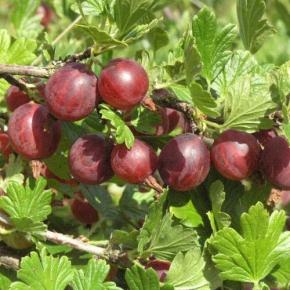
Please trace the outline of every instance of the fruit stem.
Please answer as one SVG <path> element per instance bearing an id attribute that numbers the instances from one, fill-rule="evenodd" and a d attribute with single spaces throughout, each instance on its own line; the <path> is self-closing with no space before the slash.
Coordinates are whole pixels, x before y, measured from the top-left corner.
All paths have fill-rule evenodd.
<path id="1" fill-rule="evenodd" d="M 220 129 L 220 125 L 214 122 L 207 120 L 205 120 L 205 122 L 208 126 L 218 129 Z"/>
<path id="2" fill-rule="evenodd" d="M 159 195 L 163 192 L 163 188 L 158 182 L 154 176 L 151 175 L 145 179 L 144 183 L 156 191 L 157 191 L 158 195 L 157 197 L 159 197 Z"/>

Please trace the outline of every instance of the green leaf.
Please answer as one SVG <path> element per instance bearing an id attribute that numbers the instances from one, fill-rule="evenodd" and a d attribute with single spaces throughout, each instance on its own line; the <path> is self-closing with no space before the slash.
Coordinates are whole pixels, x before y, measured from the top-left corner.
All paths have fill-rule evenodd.
<path id="1" fill-rule="evenodd" d="M 124 35 L 124 34 L 132 29 L 135 25 L 139 23 L 142 18 L 147 14 L 152 2 L 152 0 L 116 0 L 114 6 L 114 15 L 117 26 L 118 27 L 120 31 L 120 35 Z"/>
<path id="2" fill-rule="evenodd" d="M 222 212 L 222 206 L 225 200 L 225 193 L 223 184 L 221 181 L 217 180 L 211 184 L 209 191 L 210 197 L 212 204 L 212 214 L 214 218 L 214 223 L 215 221 L 218 230 L 222 229 L 222 228 L 230 226 L 231 222 L 231 216 L 224 212 Z"/>
<path id="3" fill-rule="evenodd" d="M 6 57 L 6 55 L 10 46 L 11 40 L 10 36 L 7 30 L 3 29 L 1 29 L 0 32 L 0 57 L 1 63 Z"/>
<path id="4" fill-rule="evenodd" d="M 20 65 L 30 64 L 36 57 L 34 53 L 37 47 L 37 44 L 35 40 L 21 38 L 17 39 L 13 42 L 11 42 L 11 38 L 7 31 L 8 30 L 0 29 L 0 63 L 9 64 L 22 64 Z"/>
<path id="5" fill-rule="evenodd" d="M 101 216 L 108 219 L 112 219 L 116 218 L 117 214 L 117 210 L 113 202 L 111 197 L 108 193 L 103 187 L 95 185 L 89 185 L 81 184 L 80 187 L 81 192 L 82 192 L 85 197 L 94 208 L 99 212 Z"/>
<path id="6" fill-rule="evenodd" d="M 269 274 L 280 261 L 281 259 L 289 256 L 290 242 L 290 232 L 282 233 L 285 223 L 286 217 L 284 211 L 274 211 L 270 217 L 268 213 L 264 208 L 260 202 L 250 208 L 248 213 L 241 214 L 241 223 L 242 235 L 232 228 L 225 228 L 219 231 L 213 238 L 211 244 L 217 252 L 213 257 L 213 260 L 220 271 L 220 275 L 223 279 L 228 280 L 253 283 L 257 284 Z"/>
<path id="7" fill-rule="evenodd" d="M 222 131 L 230 128 L 243 131 L 252 132 L 258 131 L 261 127 L 261 129 L 271 128 L 272 122 L 265 116 L 275 109 L 275 105 L 272 101 L 269 88 L 270 86 L 267 80 L 257 76 L 256 78 L 249 76 L 245 76 L 240 78 L 234 85 L 230 87 L 227 98 L 225 100 L 224 116 L 225 122 L 221 127 Z"/>
<path id="8" fill-rule="evenodd" d="M 22 172 L 24 168 L 23 163 L 21 156 L 17 156 L 17 158 L 14 154 L 10 154 L 8 162 L 4 166 L 5 177 L 4 179 L 1 175 L 0 178 L 0 188 L 4 190 L 5 193 L 10 183 L 15 182 L 20 183 L 18 184 L 23 184 L 24 180 L 24 176 Z"/>
<path id="9" fill-rule="evenodd" d="M 85 32 L 90 36 L 92 37 L 94 41 L 98 46 L 105 45 L 109 45 L 126 46 L 126 43 L 118 40 L 116 39 L 107 32 L 98 28 L 97 26 L 76 25 L 76 26 Z"/>
<path id="10" fill-rule="evenodd" d="M 215 15 L 207 8 L 202 8 L 198 14 L 194 16 L 192 24 L 192 30 L 193 36 L 195 40 L 197 48 L 201 57 L 202 63 L 202 75 L 206 78 L 209 84 L 220 72 L 224 66 L 227 62 L 231 54 L 230 49 L 234 39 L 236 37 L 235 26 L 231 24 L 224 26 L 224 28 L 218 31 L 217 21 Z"/>
<path id="11" fill-rule="evenodd" d="M 205 265 L 205 261 L 201 252 L 198 248 L 197 250 L 192 250 L 184 254 L 179 252 L 174 259 L 171 265 L 166 277 L 165 282 L 173 285 L 175 290 L 184 290 L 182 289 L 193 290 L 197 289 L 202 290 L 211 290 L 210 284 L 207 280 L 204 274 Z"/>
<path id="12" fill-rule="evenodd" d="M 38 232 L 44 230 L 44 225 L 40 222 L 43 222 L 51 212 L 51 204 L 52 194 L 51 190 L 45 190 L 46 182 L 44 178 L 39 178 L 36 182 L 35 186 L 32 190 L 27 183 L 26 188 L 20 184 L 16 182 L 11 182 L 7 189 L 7 195 L 0 197 L 0 207 L 9 215 L 12 222 L 15 226 L 17 230 L 21 231 L 25 231 Z"/>
<path id="13" fill-rule="evenodd" d="M 125 143 L 126 147 L 130 149 L 133 146 L 134 142 L 134 136 L 130 129 L 122 119 L 120 115 L 116 112 L 111 109 L 108 105 L 102 104 L 98 107 L 100 107 L 100 113 L 102 116 L 102 118 L 108 120 L 115 129 L 115 137 L 118 144 L 122 144 Z"/>
<path id="14" fill-rule="evenodd" d="M 193 104 L 192 97 L 191 98 L 191 93 L 188 87 L 178 84 L 171 84 L 169 88 L 171 89 L 178 99 L 179 100 L 183 102 L 186 102 L 190 104 Z"/>
<path id="15" fill-rule="evenodd" d="M 146 193 L 140 192 L 139 193 L 138 187 L 131 185 L 126 185 L 126 187 L 122 194 L 122 196 L 120 200 L 119 201 L 119 210 L 122 212 L 120 213 L 131 219 L 137 223 L 143 220 L 144 220 L 146 213 L 147 215 L 149 205 L 151 204 L 154 199 L 155 192 L 152 190 Z"/>
<path id="16" fill-rule="evenodd" d="M 12 283 L 11 279 L 7 274 L 6 276 L 5 270 L 1 268 L 0 271 L 0 290 L 4 290 L 9 289 L 10 284 Z"/>
<path id="17" fill-rule="evenodd" d="M 145 257 L 147 256 L 154 255 L 156 258 L 164 260 L 170 260 L 179 252 L 185 252 L 191 249 L 194 249 L 199 247 L 197 232 L 190 228 L 186 228 L 181 225 L 172 225 L 172 220 L 171 215 L 167 212 L 163 217 L 162 208 L 162 201 L 159 203 L 155 203 L 151 205 L 148 216 L 146 218 L 143 226 L 140 232 L 138 239 L 138 250 L 141 256 Z"/>
<path id="18" fill-rule="evenodd" d="M 62 122 L 61 124 L 62 128 L 63 138 L 65 138 L 67 143 L 72 145 L 78 138 L 86 134 L 87 133 L 82 126 L 75 124 L 77 123 L 66 122 Z"/>
<path id="19" fill-rule="evenodd" d="M 37 46 L 35 40 L 23 39 L 18 39 L 10 46 L 9 51 L 8 57 L 7 59 L 7 63 L 11 63 L 24 64 L 30 63 L 35 59 L 35 55 L 34 52 Z"/>
<path id="20" fill-rule="evenodd" d="M 290 123 L 285 124 L 284 122 L 282 125 L 282 129 L 284 134 L 288 140 L 289 142 L 290 138 Z"/>
<path id="21" fill-rule="evenodd" d="M 3 79 L 0 79 L 0 104 L 4 99 L 4 97 L 10 85 L 8 82 Z M 1 51 L 0 53 L 0 60 L 1 58 Z"/>
<path id="22" fill-rule="evenodd" d="M 130 290 L 158 290 L 160 289 L 159 284 L 159 280 L 156 273 L 152 268 L 146 269 L 146 270 L 136 265 L 129 269 L 127 270 L 125 276 L 126 281 Z"/>
<path id="23" fill-rule="evenodd" d="M 194 206 L 191 200 L 189 200 L 188 203 L 183 206 L 179 207 L 175 207 L 171 206 L 170 208 L 170 212 L 177 218 L 181 220 L 179 221 L 184 225 L 188 227 L 198 227 L 199 225 L 203 225 L 203 223 L 202 219 L 200 215 Z"/>
<path id="24" fill-rule="evenodd" d="M 155 134 L 156 132 L 156 126 L 161 123 L 161 119 L 160 114 L 156 113 L 158 112 L 153 112 L 143 107 L 139 106 L 132 111 L 131 116 L 131 120 L 130 122 L 136 129 L 139 132 L 150 134 Z"/>
<path id="25" fill-rule="evenodd" d="M 151 31 L 161 22 L 161 18 L 159 19 L 154 19 L 148 23 L 138 25 L 126 33 L 122 38 L 122 40 L 126 42 L 127 44 L 137 40 L 144 36 L 145 34 L 149 33 L 150 36 Z"/>
<path id="26" fill-rule="evenodd" d="M 281 2 L 282 1 L 276 0 L 275 2 L 275 6 L 279 15 L 281 19 L 285 24 L 285 26 L 288 32 L 289 35 L 290 33 L 290 10 L 288 9 L 287 9 L 286 5 Z"/>
<path id="27" fill-rule="evenodd" d="M 33 38 L 37 38 L 38 34 L 44 29 L 40 24 L 40 17 L 37 15 L 35 15 L 36 8 L 40 5 L 40 0 L 12 0 L 14 6 L 12 10 L 11 19 L 18 37 Z"/>
<path id="28" fill-rule="evenodd" d="M 56 151 L 53 155 L 46 159 L 44 161 L 48 168 L 52 172 L 58 177 L 63 179 L 67 179 L 71 178 L 70 169 L 69 171 L 68 153 L 68 149 L 69 149 L 71 144 L 70 143 L 63 135 Z"/>
<path id="29" fill-rule="evenodd" d="M 201 85 L 193 81 L 190 85 L 190 90 L 193 103 L 197 108 L 205 114 L 212 117 L 217 117 L 220 115 L 217 111 L 217 105 L 214 98 L 213 98 L 209 92 L 203 89 Z"/>
<path id="30" fill-rule="evenodd" d="M 279 264 L 279 268 L 272 273 L 271 276 L 274 277 L 275 281 L 275 284 L 281 289 L 288 289 L 290 285 L 290 257 L 288 257 L 284 259 L 281 259 Z"/>
<path id="31" fill-rule="evenodd" d="M 104 12 L 105 6 L 105 1 L 101 0 L 86 0 L 81 3 L 82 11 L 84 14 L 85 15 L 97 16 Z M 80 10 L 79 7 L 77 3 L 73 3 L 71 6 L 71 9 L 76 13 L 80 14 Z"/>
<path id="32" fill-rule="evenodd" d="M 45 250 L 42 250 L 40 254 L 33 252 L 28 256 L 24 257 L 21 261 L 20 269 L 17 274 L 18 279 L 23 282 L 16 282 L 12 284 L 9 290 L 38 290 L 42 289 L 45 290 L 64 290 L 68 285 L 71 281 L 73 277 L 73 272 L 71 268 L 71 264 L 67 257 L 56 258 L 47 255 Z"/>
<path id="33" fill-rule="evenodd" d="M 128 249 L 133 250 L 131 249 L 136 249 L 138 245 L 137 243 L 137 239 L 139 232 L 136 230 L 135 230 L 131 232 L 123 231 L 119 230 L 115 230 L 112 234 L 110 240 L 110 244 L 121 247 L 124 251 L 124 249 Z"/>
<path id="34" fill-rule="evenodd" d="M 200 73 L 202 66 L 201 61 L 201 57 L 197 48 L 196 45 L 194 38 L 188 34 L 185 38 L 184 45 L 184 62 L 186 78 L 187 84 L 190 84 L 193 80 L 194 76 L 199 73 Z"/>
<path id="35" fill-rule="evenodd" d="M 250 0 L 252 1 L 244 0 L 237 0 L 237 11 L 239 23 L 240 35 L 243 42 L 245 48 L 254 54 L 258 51 L 264 42 L 266 37 L 274 31 L 273 27 L 268 23 L 267 19 L 263 18 L 266 8 L 265 0 Z"/>
<path id="36" fill-rule="evenodd" d="M 152 49 L 156 51 L 169 43 L 169 38 L 167 32 L 163 29 L 159 27 L 156 28 L 151 30 L 149 34 L 148 35 L 148 39 L 152 47 Z"/>
<path id="37" fill-rule="evenodd" d="M 84 270 L 76 270 L 74 276 L 73 280 L 71 284 L 74 290 L 93 290 L 98 289 L 107 290 L 105 289 L 112 290 L 122 290 L 118 287 L 112 282 L 104 282 L 110 270 L 110 266 L 103 260 L 90 259 L 88 263 Z"/>
<path id="38" fill-rule="evenodd" d="M 273 72 L 273 75 L 274 81 L 277 87 L 280 99 L 282 104 L 287 103 L 287 97 L 290 92 L 290 61 L 289 61 L 282 65 L 281 65 L 279 69 Z"/>
<path id="39" fill-rule="evenodd" d="M 258 64 L 254 57 L 248 52 L 239 50 L 234 52 L 224 68 L 222 72 L 213 83 L 213 87 L 219 94 L 222 98 L 226 98 L 229 93 L 229 89 L 237 82 L 239 82 L 240 78 L 244 77 L 246 75 L 251 75 L 254 71 L 257 68 Z"/>

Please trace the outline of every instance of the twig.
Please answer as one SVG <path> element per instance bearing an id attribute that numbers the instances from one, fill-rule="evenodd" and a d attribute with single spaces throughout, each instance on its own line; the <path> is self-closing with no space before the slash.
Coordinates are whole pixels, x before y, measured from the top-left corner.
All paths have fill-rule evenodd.
<path id="1" fill-rule="evenodd" d="M 0 64 L 0 75 L 8 75 L 6 74 L 13 75 L 21 75 L 32 76 L 42 78 L 47 78 L 51 75 L 54 70 L 53 68 L 48 68 L 32 66 L 26 66 L 11 64 Z"/>
<path id="2" fill-rule="evenodd" d="M 63 62 L 67 62 L 65 63 L 72 62 L 81 61 L 83 60 L 91 57 L 93 49 L 92 47 L 89 47 L 82 52 L 77 54 L 71 55 L 63 59 Z"/>
<path id="3" fill-rule="evenodd" d="M 85 243 L 77 239 L 72 238 L 66 235 L 59 233 L 50 231 L 46 231 L 43 235 L 44 238 L 56 244 L 67 245 L 75 249 L 89 253 L 90 253 L 99 257 L 105 258 L 106 256 L 106 249 L 101 247 L 94 246 L 87 243 Z"/>
<path id="4" fill-rule="evenodd" d="M 106 259 L 112 261 L 116 261 L 120 258 L 123 258 L 123 254 L 119 251 L 115 250 L 116 251 L 109 251 L 108 249 L 92 245 L 84 242 L 78 239 L 75 239 L 69 236 L 59 233 L 47 230 L 42 235 L 44 239 L 52 242 L 56 244 L 67 245 L 75 249 L 96 255 L 97 257 Z M 9 218 L 5 213 L 1 212 L 0 212 L 0 222 L 8 226 L 12 226 Z"/>
<path id="5" fill-rule="evenodd" d="M 3 266 L 8 269 L 18 270 L 19 269 L 20 261 L 20 257 L 17 256 L 11 251 L 5 247 L 1 245 L 0 248 L 0 266 Z"/>
<path id="6" fill-rule="evenodd" d="M 12 85 L 16 86 L 23 91 L 27 91 L 26 83 L 24 81 L 20 80 L 19 80 L 8 74 L 2 74 L 1 73 L 0 78 L 6 79 L 5 80 Z"/>
<path id="7" fill-rule="evenodd" d="M 167 90 L 163 89 L 159 89 L 161 90 L 154 90 L 152 96 L 151 96 L 154 102 L 161 106 L 169 107 L 170 108 L 175 109 L 183 113 L 189 122 L 192 132 L 197 132 L 198 130 L 197 126 L 194 120 L 194 118 L 195 110 L 188 103 L 184 102 L 180 102 L 172 93 Z"/>

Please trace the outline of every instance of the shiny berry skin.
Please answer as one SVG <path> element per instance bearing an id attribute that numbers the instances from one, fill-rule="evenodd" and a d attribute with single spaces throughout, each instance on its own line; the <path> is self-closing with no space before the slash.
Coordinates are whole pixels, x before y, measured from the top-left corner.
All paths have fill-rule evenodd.
<path id="1" fill-rule="evenodd" d="M 75 193 L 75 196 L 72 201 L 70 205 L 71 211 L 73 215 L 77 220 L 83 224 L 87 224 L 90 225 L 96 223 L 99 219 L 98 213 L 90 203 L 84 198 L 82 194 L 78 192 L 79 193 Z"/>
<path id="2" fill-rule="evenodd" d="M 13 85 L 7 90 L 6 95 L 6 101 L 8 109 L 13 112 L 15 109 L 24 104 L 29 102 L 30 100 L 27 94 L 19 89 L 17 86 L 13 86 Z"/>
<path id="3" fill-rule="evenodd" d="M 239 181 L 244 179 L 250 176 L 257 168 L 261 150 L 256 138 L 252 135 L 248 133 L 242 132 L 235 130 L 227 130 L 220 135 L 215 141 L 211 149 L 211 159 L 215 167 L 220 174 L 229 179 Z"/>
<path id="4" fill-rule="evenodd" d="M 154 150 L 147 144 L 137 139 L 136 138 L 134 144 L 130 150 L 123 144 L 115 146 L 112 152 L 111 157 L 111 162 L 112 168 L 115 174 L 122 179 L 130 183 L 141 183 L 145 181 L 147 177 L 149 177 L 156 170 L 158 162 L 158 158 Z"/>
<path id="5" fill-rule="evenodd" d="M 188 121 L 186 119 L 183 113 L 178 111 L 174 109 L 168 108 L 164 108 L 168 121 L 168 132 L 166 133 L 169 133 L 177 128 L 180 128 L 182 133 L 185 133 L 190 132 L 190 125 Z"/>
<path id="6" fill-rule="evenodd" d="M 82 119 L 91 113 L 94 109 L 97 102 L 97 78 L 84 64 L 76 63 L 70 63 L 61 68 L 50 77 L 45 87 L 45 98 L 50 111 L 57 119 L 68 121 L 74 121 Z"/>
<path id="7" fill-rule="evenodd" d="M 4 155 L 4 157 L 8 158 L 11 153 L 13 152 L 12 148 L 10 144 L 9 137 L 6 133 L 0 133 L 0 153 Z"/>
<path id="8" fill-rule="evenodd" d="M 262 153 L 260 163 L 260 167 L 266 178 L 274 185 L 280 189 L 290 190 L 290 149 L 288 144 L 286 140 L 282 137 L 275 137 L 267 143 Z"/>
<path id="9" fill-rule="evenodd" d="M 169 121 L 166 112 L 166 108 L 159 108 L 158 110 L 160 117 L 160 122 L 156 125 L 155 130 L 156 128 L 155 134 L 156 136 L 160 136 L 168 133 L 169 131 Z"/>
<path id="10" fill-rule="evenodd" d="M 149 84 L 148 76 L 146 72 L 141 65 L 136 62 L 132 60 L 119 58 L 111 61 L 102 71 L 100 75 L 98 84 L 99 92 L 103 100 L 114 108 L 122 110 L 129 110 L 139 103 L 145 96 L 148 90 Z"/>
<path id="11" fill-rule="evenodd" d="M 42 26 L 43 25 L 46 29 L 48 27 L 52 20 L 54 16 L 54 14 L 52 10 L 49 6 L 44 3 L 43 3 L 37 8 L 36 12 L 36 16 L 37 14 L 40 18 L 40 22 Z"/>
<path id="12" fill-rule="evenodd" d="M 210 167 L 210 154 L 208 149 L 204 142 L 197 136 L 193 134 L 183 134 L 174 138 L 165 145 L 161 152 L 159 159 L 159 172 L 164 182 L 172 188 L 178 191 L 186 191 L 192 189 L 202 183 L 208 175 Z"/>
<path id="13" fill-rule="evenodd" d="M 277 133 L 272 129 L 268 130 L 261 130 L 258 132 L 256 132 L 253 134 L 261 145 L 264 147 L 266 146 L 269 141 L 277 136 Z"/>
<path id="14" fill-rule="evenodd" d="M 289 205 L 290 201 L 290 191 L 281 191 L 281 204 L 283 207 L 287 207 Z"/>
<path id="15" fill-rule="evenodd" d="M 113 147 L 112 143 L 108 140 L 101 136 L 97 135 L 86 135 L 78 138 L 72 146 L 69 153 L 69 165 L 71 173 L 75 178 L 77 180 L 83 183 L 90 184 L 99 184 L 109 179 L 113 176 L 113 172 L 110 165 L 110 158 Z"/>
<path id="16" fill-rule="evenodd" d="M 38 159 L 47 158 L 55 152 L 59 144 L 61 133 L 60 123 L 52 118 L 45 106 L 31 102 L 30 102 L 21 106 L 15 110 L 10 118 L 8 125 L 8 133 L 10 141 L 14 150 L 18 153 L 29 159 Z"/>
<path id="17" fill-rule="evenodd" d="M 152 268 L 156 271 L 159 278 L 160 282 L 164 282 L 165 279 L 167 275 L 167 271 L 168 272 L 171 265 L 172 264 L 168 261 L 162 260 L 152 260 L 148 262 L 145 267 L 146 269 L 151 268 Z"/>

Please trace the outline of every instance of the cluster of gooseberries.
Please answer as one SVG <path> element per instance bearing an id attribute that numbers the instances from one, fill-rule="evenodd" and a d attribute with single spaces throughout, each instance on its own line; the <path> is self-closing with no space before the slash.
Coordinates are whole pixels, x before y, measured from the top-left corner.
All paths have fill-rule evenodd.
<path id="1" fill-rule="evenodd" d="M 190 128 L 181 113 L 165 107 L 159 111 L 161 115 L 161 123 L 156 128 L 156 135 L 167 133 L 182 123 L 184 133 L 171 139 L 162 149 L 159 157 L 150 145 L 136 138 L 132 148 L 128 149 L 124 144 L 114 145 L 112 141 L 99 134 L 84 135 L 77 139 L 71 147 L 68 158 L 71 174 L 79 182 L 90 184 L 99 184 L 110 179 L 114 174 L 129 183 L 143 183 L 158 169 L 161 178 L 165 184 L 178 191 L 186 191 L 194 188 L 202 183 L 209 173 L 211 162 L 221 175 L 231 180 L 239 181 L 248 177 L 259 167 L 269 181 L 279 188 L 290 189 L 290 182 L 287 177 L 290 171 L 290 151 L 287 141 L 278 135 L 272 130 L 251 134 L 234 130 L 228 130 L 222 133 L 215 141 L 210 150 L 201 137 L 192 133 L 186 133 Z M 7 91 L 7 100 L 8 108 L 13 111 L 8 124 L 8 133 L 10 142 L 14 151 L 29 159 L 45 159 L 52 155 L 56 150 L 61 137 L 60 121 L 77 121 L 86 117 L 94 110 L 101 100 L 118 110 L 127 112 L 131 110 L 145 98 L 149 85 L 148 77 L 143 67 L 133 60 L 119 58 L 113 60 L 101 70 L 99 78 L 82 63 L 70 63 L 57 70 L 49 79 L 45 87 L 44 93 L 45 104 L 38 104 L 31 101 L 26 93 L 13 86 Z M 1 151 L 10 153 L 7 144 L 8 137 L 1 137 Z M 275 154 L 275 150 L 279 150 L 279 154 Z"/>

